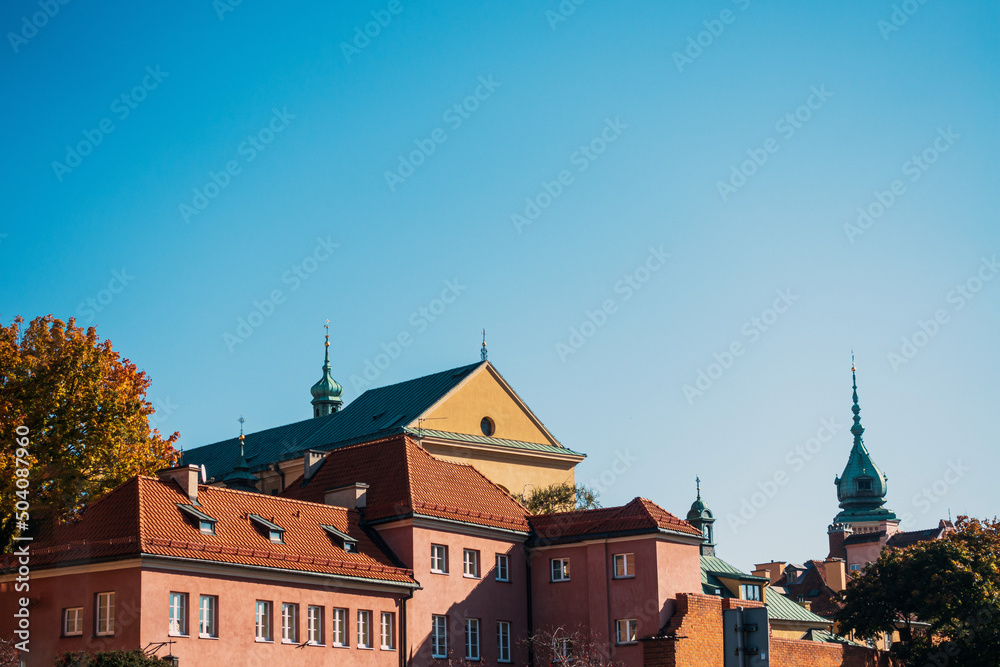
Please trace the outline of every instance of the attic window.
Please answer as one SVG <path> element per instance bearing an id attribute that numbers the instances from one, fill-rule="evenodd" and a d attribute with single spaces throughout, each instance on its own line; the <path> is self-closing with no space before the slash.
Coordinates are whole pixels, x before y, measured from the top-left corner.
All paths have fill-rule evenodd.
<path id="1" fill-rule="evenodd" d="M 215 528 L 216 520 L 196 508 L 192 505 L 180 504 L 175 505 L 190 519 L 196 524 L 202 534 L 215 534 Z"/>
<path id="2" fill-rule="evenodd" d="M 857 489 L 861 491 L 872 491 L 872 480 L 869 478 L 861 478 L 857 480 Z"/>
<path id="3" fill-rule="evenodd" d="M 817 589 L 813 589 L 808 592 L 808 597 L 815 597 L 819 595 L 821 591 Z"/>
<path id="4" fill-rule="evenodd" d="M 332 526 L 321 524 L 321 528 L 325 530 L 331 538 L 334 543 L 348 553 L 358 553 L 357 541 L 345 533 Z"/>
<path id="5" fill-rule="evenodd" d="M 284 529 L 270 521 L 269 521 L 258 515 L 254 514 L 250 514 L 249 519 L 266 534 L 270 541 L 276 543 L 284 543 L 283 537 Z"/>
<path id="6" fill-rule="evenodd" d="M 495 432 L 495 424 L 493 420 L 489 417 L 483 417 L 481 421 L 481 427 L 482 433 L 486 436 L 492 436 Z"/>

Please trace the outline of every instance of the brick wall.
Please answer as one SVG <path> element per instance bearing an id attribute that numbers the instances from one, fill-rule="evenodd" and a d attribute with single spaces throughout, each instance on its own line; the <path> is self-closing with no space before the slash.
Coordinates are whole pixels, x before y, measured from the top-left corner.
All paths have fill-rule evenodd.
<path id="1" fill-rule="evenodd" d="M 678 594 L 677 609 L 664 634 L 674 636 L 643 640 L 644 667 L 723 667 L 723 611 L 741 606 L 746 608 L 763 606 L 758 602 L 692 594 Z M 861 647 L 776 638 L 772 636 L 770 640 L 771 667 L 893 667 L 884 653 Z"/>

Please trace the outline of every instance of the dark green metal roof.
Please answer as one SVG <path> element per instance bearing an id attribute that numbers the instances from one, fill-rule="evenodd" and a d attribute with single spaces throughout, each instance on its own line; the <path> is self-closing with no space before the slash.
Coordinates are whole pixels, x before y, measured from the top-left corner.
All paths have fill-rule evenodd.
<path id="1" fill-rule="evenodd" d="M 338 412 L 248 434 L 244 443 L 246 461 L 251 471 L 261 471 L 274 462 L 300 457 L 305 449 L 330 450 L 405 432 L 415 433 L 415 429 L 405 429 L 408 424 L 425 412 L 473 372 L 487 362 L 480 362 L 367 391 Z M 234 438 L 184 451 L 180 464 L 205 465 L 208 476 L 218 478 L 228 474 L 237 465 L 239 453 L 238 438 Z M 557 446 L 443 432 L 424 429 L 423 434 L 525 449 L 583 456 L 576 452 Z"/>
<path id="2" fill-rule="evenodd" d="M 718 577 L 732 578 L 751 584 L 758 584 L 762 586 L 767 582 L 766 578 L 754 576 L 743 572 L 734 566 L 716 556 L 702 556 L 701 559 L 702 586 L 705 594 L 728 597 L 732 595 Z M 807 610 L 776 591 L 770 589 L 765 593 L 769 619 L 814 623 L 829 626 L 830 621 Z"/>
<path id="3" fill-rule="evenodd" d="M 769 589 L 766 594 L 767 606 L 769 619 L 820 624 L 829 626 L 832 622 L 812 612 L 776 591 Z"/>

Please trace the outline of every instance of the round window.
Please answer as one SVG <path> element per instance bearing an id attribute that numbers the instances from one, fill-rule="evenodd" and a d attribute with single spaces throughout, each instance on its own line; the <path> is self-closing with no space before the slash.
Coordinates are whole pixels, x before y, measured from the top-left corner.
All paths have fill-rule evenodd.
<path id="1" fill-rule="evenodd" d="M 481 429 L 484 435 L 488 436 L 492 436 L 495 432 L 495 425 L 492 419 L 488 417 L 483 417 L 481 421 Z"/>

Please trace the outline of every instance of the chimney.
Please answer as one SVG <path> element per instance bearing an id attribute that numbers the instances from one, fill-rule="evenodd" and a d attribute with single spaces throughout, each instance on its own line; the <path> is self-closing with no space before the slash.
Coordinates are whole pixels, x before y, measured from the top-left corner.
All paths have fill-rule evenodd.
<path id="1" fill-rule="evenodd" d="M 844 545 L 844 540 L 853 533 L 853 528 L 848 524 L 839 523 L 828 526 L 828 535 L 830 550 L 828 558 L 838 558 L 846 560 L 846 549 Z"/>
<path id="2" fill-rule="evenodd" d="M 310 480 L 325 459 L 325 452 L 310 449 L 305 452 L 304 459 L 304 468 L 303 477 L 304 481 Z"/>
<path id="3" fill-rule="evenodd" d="M 824 562 L 825 576 L 826 582 L 829 587 L 836 592 L 840 592 L 846 589 L 847 580 L 846 575 L 846 564 L 844 559 L 840 558 L 827 558 Z"/>
<path id="4" fill-rule="evenodd" d="M 803 608 L 808 611 L 811 611 L 811 602 L 802 600 L 803 601 L 799 601 L 795 604 L 797 604 Z"/>
<path id="5" fill-rule="evenodd" d="M 752 573 L 753 575 L 767 578 L 772 585 L 780 578 L 784 571 L 785 563 L 781 561 L 772 561 L 769 563 L 756 564 L 755 569 Z"/>
<path id="6" fill-rule="evenodd" d="M 366 496 L 369 485 L 365 483 L 356 483 L 332 489 L 326 491 L 324 497 L 324 504 L 341 507 L 348 509 L 358 509 L 366 507 Z"/>
<path id="7" fill-rule="evenodd" d="M 195 465 L 188 465 L 171 468 L 162 469 L 157 472 L 158 477 L 161 482 L 176 482 L 188 497 L 192 504 L 197 504 L 199 476 L 201 471 L 199 467 Z"/>

